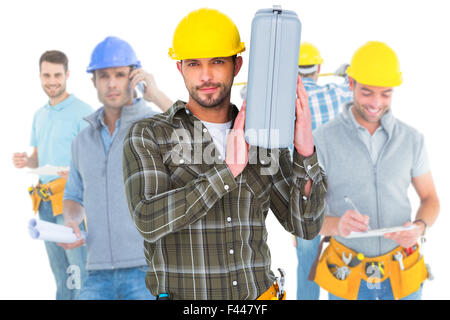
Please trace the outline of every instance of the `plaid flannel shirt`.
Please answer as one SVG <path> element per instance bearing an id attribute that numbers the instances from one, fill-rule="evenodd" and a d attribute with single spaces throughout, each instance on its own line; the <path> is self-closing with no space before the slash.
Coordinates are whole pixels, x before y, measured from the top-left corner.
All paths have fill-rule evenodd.
<path id="1" fill-rule="evenodd" d="M 123 169 L 126 194 L 131 215 L 137 228 L 144 238 L 145 255 L 149 268 L 145 282 L 153 295 L 168 293 L 175 299 L 255 299 L 272 285 L 275 277 L 270 268 L 271 264 L 265 221 L 270 208 L 286 230 L 302 238 L 312 239 L 320 232 L 324 217 L 326 182 L 324 175 L 318 164 L 316 153 L 306 159 L 295 151 L 293 163 L 288 149 L 279 149 L 279 157 L 274 157 L 275 151 L 266 149 L 271 159 L 277 161 L 279 170 L 273 174 L 261 174 L 261 170 L 268 167 L 268 163 L 262 164 L 257 152 L 249 152 L 249 163 L 241 174 L 234 178 L 225 162 L 215 159 L 217 163 L 209 164 L 195 161 L 195 155 L 209 147 L 213 154 L 219 154 L 206 128 L 185 106 L 185 102 L 177 101 L 167 112 L 142 120 L 132 125 L 124 142 Z M 304 188 L 308 179 L 312 179 L 312 189 L 308 198 L 304 193 Z M 232 105 L 230 109 L 230 117 L 234 121 L 239 109 Z M 182 138 L 176 129 L 184 129 L 190 134 Z M 181 154 L 180 144 L 193 152 Z"/>
<path id="2" fill-rule="evenodd" d="M 342 109 L 345 104 L 353 100 L 353 93 L 349 88 L 348 79 L 343 83 L 338 85 L 333 83 L 322 85 L 317 84 L 313 79 L 307 78 L 302 79 L 305 89 L 308 93 L 310 112 L 311 110 L 312 128 L 313 130 L 325 123 L 335 118 Z"/>

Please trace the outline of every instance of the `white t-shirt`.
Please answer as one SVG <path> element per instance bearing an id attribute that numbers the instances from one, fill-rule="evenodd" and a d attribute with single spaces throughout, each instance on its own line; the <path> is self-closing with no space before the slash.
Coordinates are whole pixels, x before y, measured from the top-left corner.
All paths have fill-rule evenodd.
<path id="1" fill-rule="evenodd" d="M 203 121 L 202 122 L 208 130 L 218 151 L 220 152 L 222 159 L 225 159 L 226 149 L 226 142 L 228 133 L 231 126 L 232 121 L 231 121 L 224 123 L 214 123 Z"/>

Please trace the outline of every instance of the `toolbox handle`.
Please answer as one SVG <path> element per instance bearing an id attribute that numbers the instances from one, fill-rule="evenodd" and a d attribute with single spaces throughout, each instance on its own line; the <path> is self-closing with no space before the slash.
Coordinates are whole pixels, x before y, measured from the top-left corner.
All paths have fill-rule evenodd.
<path id="1" fill-rule="evenodd" d="M 274 12 L 281 14 L 282 10 L 282 9 L 281 5 L 273 5 L 273 12 L 276 13 Z"/>

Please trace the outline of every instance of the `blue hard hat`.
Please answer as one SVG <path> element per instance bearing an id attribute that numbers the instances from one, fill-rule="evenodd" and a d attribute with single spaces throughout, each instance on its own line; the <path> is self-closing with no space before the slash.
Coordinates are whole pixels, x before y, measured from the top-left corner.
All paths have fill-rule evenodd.
<path id="1" fill-rule="evenodd" d="M 130 44 L 123 40 L 116 37 L 111 36 L 106 38 L 96 46 L 92 53 L 90 63 L 86 71 L 91 74 L 94 70 L 113 67 L 129 66 L 133 65 L 137 68 L 141 68 L 141 64 L 136 55 L 133 49 Z"/>

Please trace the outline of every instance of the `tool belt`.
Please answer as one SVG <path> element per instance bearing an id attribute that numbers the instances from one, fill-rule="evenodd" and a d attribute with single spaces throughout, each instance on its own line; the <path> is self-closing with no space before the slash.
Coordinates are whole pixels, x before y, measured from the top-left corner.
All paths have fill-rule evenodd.
<path id="1" fill-rule="evenodd" d="M 36 214 L 39 208 L 41 201 L 48 202 L 46 201 L 51 201 L 52 209 L 54 217 L 63 213 L 63 197 L 66 180 L 62 178 L 60 178 L 50 182 L 46 184 L 37 184 L 36 186 L 32 186 L 27 189 L 29 193 L 32 201 L 33 210 Z"/>
<path id="2" fill-rule="evenodd" d="M 399 246 L 390 252 L 384 255 L 375 257 L 363 257 L 363 259 L 354 263 L 344 262 L 344 257 L 349 258 L 351 254 L 355 259 L 359 254 L 336 241 L 334 238 L 326 237 L 320 243 L 316 260 L 311 269 L 308 279 L 313 280 L 321 287 L 336 296 L 350 300 L 357 300 L 361 280 L 365 280 L 369 285 L 379 283 L 389 278 L 394 298 L 399 299 L 406 297 L 419 289 L 421 285 L 428 277 L 428 272 L 424 261 L 424 257 L 420 254 L 418 244 L 416 250 L 407 255 L 404 248 Z M 320 257 L 324 242 L 331 242 Z M 394 256 L 400 252 L 403 257 L 399 262 Z"/>
<path id="3" fill-rule="evenodd" d="M 282 294 L 282 296 L 277 283 L 278 282 L 274 282 L 274 284 L 266 291 L 257 298 L 257 300 L 286 300 L 286 292 L 285 290 Z"/>

